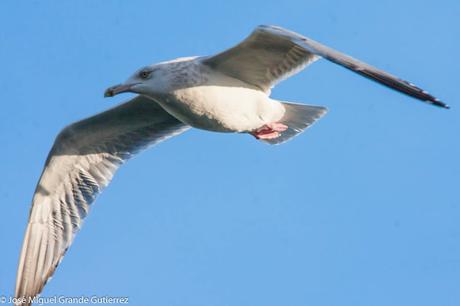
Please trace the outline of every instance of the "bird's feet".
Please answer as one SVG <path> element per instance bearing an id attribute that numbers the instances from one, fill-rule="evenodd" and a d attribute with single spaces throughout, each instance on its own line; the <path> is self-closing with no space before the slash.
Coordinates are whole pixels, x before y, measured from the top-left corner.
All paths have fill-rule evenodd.
<path id="1" fill-rule="evenodd" d="M 280 132 L 282 132 L 288 129 L 288 126 L 282 123 L 277 122 L 273 123 L 270 123 L 263 126 L 249 133 L 252 135 L 257 139 L 272 139 L 276 138 L 280 136 Z"/>

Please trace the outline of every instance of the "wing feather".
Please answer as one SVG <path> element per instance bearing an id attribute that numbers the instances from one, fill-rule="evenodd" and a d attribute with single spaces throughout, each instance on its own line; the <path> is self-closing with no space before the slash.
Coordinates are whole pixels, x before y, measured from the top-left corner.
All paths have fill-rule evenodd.
<path id="1" fill-rule="evenodd" d="M 309 64 L 319 59 L 319 56 L 299 46 L 288 37 L 273 34 L 262 27 L 258 27 L 244 40 L 236 46 L 214 56 L 205 58 L 202 63 L 238 79 L 242 80 L 267 92 L 278 82 L 298 72 L 304 68 Z"/>
<path id="2" fill-rule="evenodd" d="M 168 114 L 155 101 L 139 96 L 126 103 L 105 112 L 73 124 L 63 129 L 58 136 L 48 157 L 32 201 L 32 206 L 19 263 L 15 296 L 27 300 L 21 305 L 30 305 L 31 299 L 41 292 L 44 286 L 53 274 L 73 240 L 97 195 L 107 186 L 118 167 L 137 152 L 149 146 L 187 130 L 189 127 Z"/>
<path id="3" fill-rule="evenodd" d="M 205 58 L 203 63 L 226 74 L 244 81 L 267 92 L 278 82 L 301 70 L 311 63 L 321 57 L 333 62 L 376 82 L 422 101 L 445 108 L 449 108 L 446 104 L 422 89 L 413 84 L 331 48 L 304 36 L 276 26 L 258 26 L 249 37 L 236 46 L 214 56 Z"/>

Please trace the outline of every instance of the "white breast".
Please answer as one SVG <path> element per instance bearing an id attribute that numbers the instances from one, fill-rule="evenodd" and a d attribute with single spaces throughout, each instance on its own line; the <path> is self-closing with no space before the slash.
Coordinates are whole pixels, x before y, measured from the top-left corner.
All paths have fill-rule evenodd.
<path id="1" fill-rule="evenodd" d="M 232 78 L 222 75 L 212 75 L 206 83 L 199 86 L 177 89 L 168 94 L 166 98 L 159 102 L 165 109 L 177 118 L 190 125 L 197 128 L 215 131 L 226 132 L 245 132 L 254 130 L 268 123 L 277 121 L 284 115 L 284 107 L 278 102 L 270 99 L 264 92 L 250 87 L 246 84 Z"/>

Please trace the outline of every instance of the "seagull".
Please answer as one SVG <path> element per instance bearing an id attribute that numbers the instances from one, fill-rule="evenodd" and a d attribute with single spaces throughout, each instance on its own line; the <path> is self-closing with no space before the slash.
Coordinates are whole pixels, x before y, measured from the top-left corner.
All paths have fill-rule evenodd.
<path id="1" fill-rule="evenodd" d="M 45 166 L 35 191 L 18 267 L 15 295 L 18 301 L 17 305 L 30 305 L 51 277 L 74 239 L 98 194 L 108 185 L 118 167 L 135 154 L 155 144 L 184 132 L 192 127 L 214 132 L 250 134 L 259 141 L 271 144 L 281 144 L 304 131 L 328 111 L 325 107 L 280 101 L 270 98 L 271 88 L 279 82 L 293 75 L 320 58 L 324 58 L 374 81 L 430 104 L 448 109 L 448 106 L 430 94 L 414 85 L 306 37 L 276 26 L 258 26 L 248 37 L 234 47 L 212 56 L 188 57 L 146 66 L 138 70 L 124 83 L 108 88 L 103 95 L 110 97 L 126 92 L 138 94 L 134 98 L 116 107 L 65 127 L 58 135 L 46 161 Z"/>

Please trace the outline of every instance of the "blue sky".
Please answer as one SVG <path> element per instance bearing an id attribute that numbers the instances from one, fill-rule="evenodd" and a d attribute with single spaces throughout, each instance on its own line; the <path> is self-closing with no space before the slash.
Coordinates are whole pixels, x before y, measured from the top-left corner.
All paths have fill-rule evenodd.
<path id="1" fill-rule="evenodd" d="M 460 304 L 460 206 L 459 196 L 460 168 L 458 71 L 460 2 L 456 1 L 227 1 L 167 1 L 159 3 L 152 1 L 1 1 L 0 6 L 0 101 L 1 176 L 0 181 L 1 221 L 0 294 L 13 294 L 16 268 L 33 192 L 55 135 L 67 124 L 106 109 L 130 97 L 103 98 L 103 89 L 126 79 L 137 67 L 181 56 L 213 54 L 242 40 L 257 24 L 274 24 L 292 29 L 409 80 L 425 88 L 452 106 L 449 111 L 429 106 L 378 85 L 324 60 L 276 87 L 272 96 L 283 100 L 328 106 L 330 112 L 306 133 L 281 146 L 267 146 L 246 135 L 227 135 L 193 130 L 142 153 L 119 170 L 112 183 L 98 199 L 83 228 L 43 295 L 96 295 L 129 296 L 131 305 L 206 306 L 305 306 L 419 306 Z"/>

